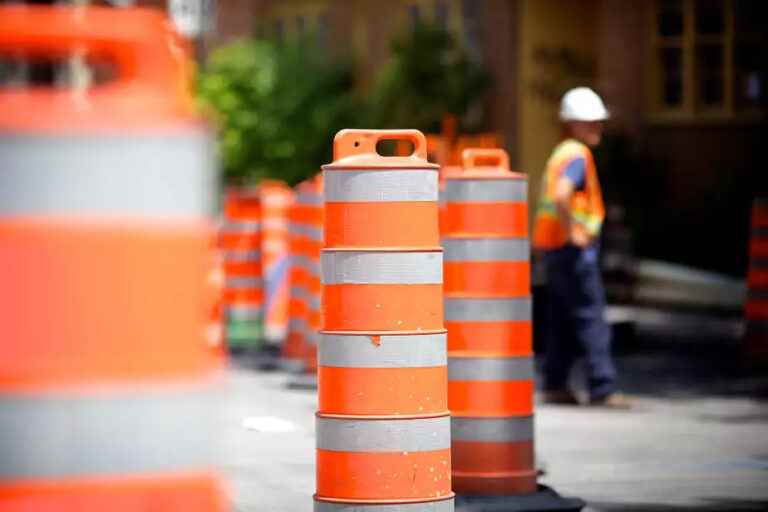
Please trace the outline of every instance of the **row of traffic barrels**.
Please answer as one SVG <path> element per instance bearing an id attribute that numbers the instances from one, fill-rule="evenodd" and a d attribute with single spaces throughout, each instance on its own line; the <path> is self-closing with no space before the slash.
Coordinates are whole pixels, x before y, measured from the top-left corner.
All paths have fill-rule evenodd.
<path id="1" fill-rule="evenodd" d="M 399 510 L 453 511 L 453 492 L 469 495 L 524 495 L 537 491 L 533 446 L 533 374 L 526 176 L 510 172 L 508 158 L 503 150 L 466 150 L 463 169 L 454 169 L 440 179 L 437 166 L 426 161 L 426 142 L 421 132 L 408 130 L 342 130 L 334 140 L 334 162 L 323 167 L 325 222 L 321 260 L 323 323 L 318 342 L 317 483 L 315 511 L 378 510 L 387 503 Z M 410 156 L 381 157 L 375 150 L 381 140 L 407 141 L 415 148 Z"/>

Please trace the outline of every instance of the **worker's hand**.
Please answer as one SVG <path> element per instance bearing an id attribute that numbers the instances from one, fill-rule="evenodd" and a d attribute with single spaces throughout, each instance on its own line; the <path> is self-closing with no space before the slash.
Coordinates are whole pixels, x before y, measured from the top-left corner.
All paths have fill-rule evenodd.
<path id="1" fill-rule="evenodd" d="M 575 226 L 571 230 L 570 243 L 575 246 L 581 248 L 586 248 L 592 241 L 592 236 L 589 235 L 586 230 L 579 226 Z"/>

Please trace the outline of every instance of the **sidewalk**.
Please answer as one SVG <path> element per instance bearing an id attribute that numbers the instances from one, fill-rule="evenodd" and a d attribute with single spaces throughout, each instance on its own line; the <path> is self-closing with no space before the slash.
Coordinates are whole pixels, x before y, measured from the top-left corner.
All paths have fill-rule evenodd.
<path id="1" fill-rule="evenodd" d="M 618 357 L 625 391 L 636 395 L 637 408 L 624 412 L 550 406 L 537 407 L 536 429 L 539 466 L 547 472 L 540 482 L 551 486 L 562 494 L 585 498 L 591 511 L 650 512 L 700 510 L 768 510 L 768 398 L 765 376 L 740 374 L 732 346 L 693 346 L 689 343 L 678 346 L 630 351 Z M 287 374 L 232 369 L 224 406 L 223 464 L 233 487 L 236 512 L 311 512 L 314 487 L 314 412 L 316 402 L 314 392 L 286 390 Z M 243 427 L 244 418 L 276 417 L 289 423 L 277 422 L 282 432 L 261 432 Z"/>

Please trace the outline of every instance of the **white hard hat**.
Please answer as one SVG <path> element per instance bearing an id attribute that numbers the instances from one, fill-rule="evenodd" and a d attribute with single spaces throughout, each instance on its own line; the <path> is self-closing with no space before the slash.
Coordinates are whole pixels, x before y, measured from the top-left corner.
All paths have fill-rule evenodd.
<path id="1" fill-rule="evenodd" d="M 595 121 L 604 120 L 609 118 L 609 113 L 599 95 L 591 89 L 587 87 L 577 87 L 566 92 L 562 97 L 559 116 L 562 121 Z"/>

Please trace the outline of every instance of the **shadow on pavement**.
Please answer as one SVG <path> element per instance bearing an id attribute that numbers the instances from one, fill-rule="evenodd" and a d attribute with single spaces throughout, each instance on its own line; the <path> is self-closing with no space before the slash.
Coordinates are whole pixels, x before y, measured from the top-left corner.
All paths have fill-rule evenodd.
<path id="1" fill-rule="evenodd" d="M 623 503 L 601 502 L 590 502 L 584 512 L 689 512 L 687 511 L 722 512 L 763 511 L 768 509 L 768 501 L 762 500 L 734 499 L 704 498 L 701 500 L 707 504 L 692 506 L 659 505 L 651 503 Z"/>

